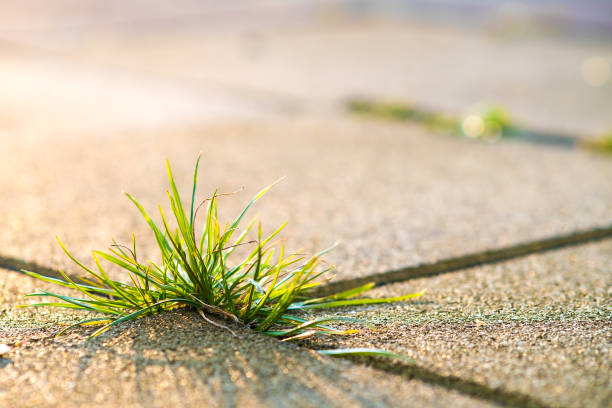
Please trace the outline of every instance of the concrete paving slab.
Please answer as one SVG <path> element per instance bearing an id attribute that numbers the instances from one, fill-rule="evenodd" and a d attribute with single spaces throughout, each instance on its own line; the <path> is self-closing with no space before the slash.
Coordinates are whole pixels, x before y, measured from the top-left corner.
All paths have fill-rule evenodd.
<path id="1" fill-rule="evenodd" d="M 136 231 L 143 256 L 154 257 L 146 225 L 121 191 L 130 191 L 153 213 L 158 203 L 165 203 L 166 178 L 163 160 L 168 157 L 187 196 L 197 151 L 203 151 L 200 197 L 207 197 L 217 187 L 226 193 L 246 187 L 242 193 L 222 199 L 222 216 L 233 217 L 257 190 L 283 176 L 288 176 L 253 212 L 259 212 L 266 228 L 271 229 L 285 220 L 291 221 L 285 235 L 289 249 L 315 251 L 338 241 L 342 244 L 329 255 L 342 277 L 358 276 L 581 229 L 612 223 L 611 160 L 574 151 L 549 150 L 538 146 L 507 143 L 492 145 L 472 143 L 428 135 L 418 128 L 338 120 L 293 119 L 160 129 L 155 132 L 134 132 L 40 137 L 7 138 L 0 156 L 1 209 L 5 222 L 0 234 L 3 255 L 75 271 L 53 239 L 59 234 L 76 256 L 87 259 L 91 248 L 105 248 L 114 237 L 126 243 Z"/>
<path id="2" fill-rule="evenodd" d="M 429 292 L 424 299 L 431 303 L 424 308 L 425 312 L 419 307 L 415 318 L 422 323 L 440 322 L 459 323 L 517 321 L 584 320 L 603 320 L 612 318 L 612 305 L 610 301 L 612 282 L 612 241 L 607 240 L 600 243 L 560 250 L 544 254 L 535 254 L 525 258 L 495 265 L 479 267 L 435 277 L 415 280 L 381 287 L 372 292 L 373 296 L 387 296 L 414 288 L 428 288 Z"/>
<path id="3" fill-rule="evenodd" d="M 609 71 L 612 60 L 612 48 L 608 42 L 541 35 L 510 37 L 481 30 L 468 30 L 441 23 L 344 21 L 327 24 L 315 21 L 292 28 L 286 26 L 254 27 L 240 23 L 214 29 L 207 23 L 182 24 L 178 21 L 136 30 L 110 26 L 98 27 L 81 27 L 82 35 L 77 40 L 52 41 L 62 30 L 47 30 L 39 41 L 44 48 L 59 50 L 83 61 L 123 68 L 132 75 L 158 75 L 158 80 L 172 82 L 194 90 L 201 86 L 218 86 L 244 98 L 285 102 L 296 109 L 317 113 L 338 110 L 346 98 L 357 95 L 398 100 L 459 115 L 466 114 L 478 103 L 501 104 L 523 125 L 541 130 L 596 135 L 612 128 L 610 117 L 612 79 L 608 79 L 596 87 L 585 82 L 584 74 L 592 60 Z"/>
<path id="4" fill-rule="evenodd" d="M 234 337 L 227 331 L 207 324 L 194 312 L 172 312 L 127 323 L 117 330 L 88 341 L 82 329 L 55 339 L 57 323 L 40 324 L 41 316 L 37 315 L 38 327 L 25 323 L 32 317 L 29 311 L 12 307 L 34 285 L 32 280 L 20 274 L 2 270 L 2 277 L 10 276 L 0 289 L 0 344 L 7 344 L 12 348 L 0 358 L 0 405 L 26 407 L 194 407 L 198 406 L 225 407 L 243 406 L 248 407 L 396 407 L 412 405 L 427 407 L 491 407 L 491 404 L 415 380 L 409 381 L 397 376 L 318 355 L 314 352 L 258 334 L 246 328 L 233 327 L 239 337 Z"/>
<path id="5" fill-rule="evenodd" d="M 475 8 L 465 5 L 464 25 L 449 17 L 434 19 L 422 18 L 416 5 L 414 12 L 394 13 L 394 18 L 361 18 L 339 5 L 329 8 L 324 4 L 242 3 L 229 6 L 194 2 L 144 4 L 115 2 L 102 11 L 95 2 L 84 2 L 74 9 L 60 0 L 35 6 L 18 3 L 0 6 L 0 38 L 19 49 L 35 46 L 43 53 L 52 52 L 92 63 L 94 67 L 122 67 L 123 73 L 117 80 L 139 82 L 153 74 L 157 83 L 136 94 L 160 92 L 159 84 L 167 82 L 179 87 L 188 94 L 198 90 L 211 96 L 211 87 L 220 87 L 233 96 L 262 103 L 284 101 L 295 108 L 315 112 L 337 109 L 342 100 L 356 94 L 375 98 L 393 98 L 427 108 L 447 110 L 460 116 L 477 103 L 501 104 L 528 127 L 588 135 L 609 131 L 612 126 L 609 111 L 612 106 L 610 69 L 612 50 L 609 40 L 578 35 L 560 35 L 553 30 L 522 31 L 515 35 L 505 29 L 503 20 L 488 19 L 486 25 L 470 24 L 468 16 L 475 17 Z M 125 105 L 137 97 L 118 93 Z M 575 7 L 594 12 L 593 4 Z M 526 14 L 520 23 L 534 24 Z M 526 5 L 523 11 L 528 13 L 537 7 Z"/>
<path id="6" fill-rule="evenodd" d="M 117 30 L 114 22 L 86 21 L 57 30 L 54 24 L 26 31 L 30 48 L 21 48 L 23 37 L 2 31 L 0 118 L 0 211 L 5 222 L 0 232 L 0 266 L 14 258 L 75 272 L 51 237 L 58 233 L 79 258 L 87 258 L 89 249 L 105 247 L 114 236 L 125 242 L 136 230 L 144 256 L 155 258 L 143 224 L 120 190 L 131 191 L 150 209 L 163 200 L 166 183 L 162 159 L 170 158 L 186 193 L 196 152 L 204 150 L 203 198 L 216 187 L 229 192 L 246 185 L 244 193 L 223 201 L 223 214 L 234 215 L 256 190 L 283 175 L 290 176 L 258 208 L 268 228 L 288 218 L 287 246 L 313 251 L 339 240 L 344 244 L 330 255 L 342 277 L 353 277 L 611 223 L 612 161 L 585 153 L 506 143 L 487 145 L 435 137 L 418 128 L 358 122 L 333 116 L 344 98 L 356 93 L 398 99 L 457 112 L 481 100 L 504 104 L 522 123 L 539 128 L 582 133 L 600 132 L 610 126 L 610 81 L 589 87 L 582 72 L 592 56 L 609 63 L 612 53 L 609 43 L 564 41 L 540 36 L 510 39 L 449 27 L 375 23 L 241 31 L 205 30 L 181 24 Z M 427 406 L 477 406 L 482 399 L 519 406 L 608 406 L 610 402 L 610 245 L 601 244 L 379 289 L 374 296 L 411 291 L 425 285 L 431 290 L 422 303 L 341 311 L 372 320 L 380 330 L 321 345 L 379 346 L 414 356 L 418 367 L 378 362 L 377 366 L 418 382 L 329 359 L 242 330 L 240 341 L 221 330 L 206 326 L 192 313 L 167 314 L 126 325 L 129 331 L 87 343 L 79 333 L 54 341 L 48 336 L 58 323 L 74 322 L 76 314 L 13 308 L 23 295 L 43 285 L 25 276 L 1 269 L 0 343 L 21 343 L 0 361 L 0 405 L 49 406 L 117 406 L 197 405 L 400 406 L 410 403 Z M 210 120 L 289 111 L 332 114 L 320 120 L 299 118 L 213 124 Z M 478 401 L 461 395 L 485 393 Z"/>
<path id="7" fill-rule="evenodd" d="M 85 64 L 56 54 L 0 42 L 0 86 L 3 91 L 0 95 L 0 136 L 9 138 L 11 132 L 17 130 L 21 133 L 37 135 L 115 131 L 119 129 L 148 129 L 164 126 L 211 120 L 264 116 L 269 112 L 269 107 L 239 98 L 218 87 L 201 86 L 196 90 L 177 84 L 100 65 Z"/>
<path id="8" fill-rule="evenodd" d="M 333 341 L 332 346 L 359 346 L 378 347 L 403 353 L 415 359 L 418 365 L 441 376 L 451 376 L 484 385 L 490 388 L 529 395 L 549 406 L 578 407 L 604 407 L 610 404 L 611 374 L 612 309 L 611 298 L 612 241 L 532 256 L 506 263 L 475 268 L 459 272 L 382 287 L 375 290 L 371 296 L 388 296 L 427 287 L 428 291 L 421 301 L 385 307 L 370 307 L 343 312 L 376 325 L 376 331 L 365 330 L 362 334 Z"/>
<path id="9" fill-rule="evenodd" d="M 121 54 L 131 64 L 144 67 L 153 66 L 151 56 L 156 59 L 155 70 L 168 74 L 214 81 L 225 84 L 301 97 L 315 106 L 325 101 L 337 102 L 356 94 L 402 100 L 462 114 L 477 103 L 494 103 L 503 105 L 521 121 L 535 127 L 580 133 L 604 131 L 612 126 L 607 114 L 611 104 L 609 85 L 595 88 L 585 84 L 580 75 L 580 67 L 589 57 L 598 56 L 612 62 L 612 48 L 607 44 L 570 43 L 566 40 L 539 38 L 514 40 L 434 25 L 348 25 L 348 26 L 278 33 L 262 31 L 257 36 L 242 33 L 218 37 L 195 33 L 187 33 L 165 40 L 156 38 L 137 41 L 124 52 L 114 49 L 106 55 L 122 64 Z M 260 52 L 255 58 L 249 54 L 250 48 Z M 210 63 L 212 55 L 215 63 Z"/>

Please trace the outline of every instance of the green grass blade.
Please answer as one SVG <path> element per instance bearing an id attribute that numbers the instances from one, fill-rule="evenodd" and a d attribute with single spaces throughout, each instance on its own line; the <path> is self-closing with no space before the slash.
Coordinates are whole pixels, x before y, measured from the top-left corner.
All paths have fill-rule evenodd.
<path id="1" fill-rule="evenodd" d="M 171 247 L 166 238 L 162 232 L 144 209 L 140 203 L 132 196 L 126 192 L 125 194 L 132 203 L 137 207 L 139 211 L 154 233 L 157 242 L 159 247 L 162 252 L 162 256 L 170 252 L 171 252 Z"/>
<path id="2" fill-rule="evenodd" d="M 190 212 L 190 225 L 193 226 L 194 224 L 194 206 L 195 196 L 197 184 L 197 180 L 199 165 L 202 156 L 201 152 L 197 158 L 194 172 L 193 181 L 193 185 L 191 201 Z"/>
<path id="3" fill-rule="evenodd" d="M 299 304 L 291 308 L 298 309 L 305 309 L 326 308 L 361 305 L 374 304 L 395 303 L 422 296 L 424 291 L 416 293 L 401 296 L 378 299 L 359 299 L 343 300 L 303 305 L 299 305 Z"/>
<path id="4" fill-rule="evenodd" d="M 309 328 L 313 327 L 318 328 L 322 328 L 325 330 L 332 329 L 320 325 L 323 323 L 334 321 L 348 321 L 352 322 L 359 321 L 356 319 L 344 317 L 337 316 L 339 317 L 326 317 L 315 319 L 310 320 L 302 323 L 290 329 L 282 331 L 275 331 L 272 335 L 278 337 L 283 337 L 290 336 L 294 334 Z"/>
<path id="5" fill-rule="evenodd" d="M 116 315 L 121 313 L 112 309 L 94 304 L 93 306 L 88 300 L 84 299 L 80 299 L 61 295 L 45 291 L 42 291 L 38 293 L 33 295 L 25 295 L 28 296 L 44 296 L 57 298 L 75 306 L 77 306 L 73 308 L 79 308 L 85 310 L 110 314 Z"/>
<path id="6" fill-rule="evenodd" d="M 113 326 L 125 321 L 133 320 L 148 312 L 153 308 L 160 305 L 174 302 L 175 303 L 184 303 L 182 302 L 193 303 L 188 299 L 182 299 L 178 298 L 176 299 L 167 299 L 145 307 L 132 313 L 123 316 L 114 320 L 100 329 L 96 330 L 90 337 L 95 337 L 101 334 L 109 329 Z"/>
<path id="7" fill-rule="evenodd" d="M 48 276 L 25 270 L 22 270 L 22 272 L 34 278 L 61 286 L 69 288 L 73 288 L 72 284 L 63 280 L 54 278 Z M 108 296 L 116 293 L 111 289 L 101 288 L 88 285 L 78 284 L 83 288 L 93 293 L 99 293 Z"/>
<path id="8" fill-rule="evenodd" d="M 231 226 L 232 229 L 238 226 L 244 216 L 251 206 L 256 202 L 264 195 L 273 187 L 282 181 L 286 177 L 282 177 L 276 181 L 258 192 L 251 200 L 243 210 L 239 216 L 235 219 Z"/>
<path id="9" fill-rule="evenodd" d="M 108 322 L 112 321 L 107 318 L 95 318 L 93 319 L 87 319 L 71 325 L 59 331 L 55 336 L 55 337 L 59 337 L 60 336 L 67 331 L 73 328 L 90 323 L 97 322 Z"/>
<path id="10" fill-rule="evenodd" d="M 371 282 L 364 285 L 335 294 L 332 295 L 308 300 L 303 302 L 304 305 L 315 303 L 319 303 L 328 301 L 332 300 L 343 299 L 354 297 L 360 294 L 368 291 L 375 286 L 375 282 Z"/>

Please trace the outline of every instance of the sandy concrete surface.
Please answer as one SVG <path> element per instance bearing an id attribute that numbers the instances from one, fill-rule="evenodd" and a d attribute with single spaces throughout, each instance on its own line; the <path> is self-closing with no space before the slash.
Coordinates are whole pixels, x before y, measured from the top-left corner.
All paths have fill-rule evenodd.
<path id="1" fill-rule="evenodd" d="M 536 30 L 493 22 L 481 26 L 429 20 L 355 16 L 338 7 L 289 7 L 280 2 L 215 6 L 189 0 L 177 2 L 107 2 L 60 0 L 39 1 L 8 1 L 0 5 L 0 266 L 19 260 L 78 273 L 53 239 L 58 234 L 76 256 L 88 263 L 91 249 L 103 249 L 115 238 L 125 243 L 135 231 L 142 259 L 158 257 L 146 225 L 121 191 L 130 191 L 154 214 L 168 187 L 163 160 L 170 159 L 181 189 L 187 197 L 196 154 L 203 152 L 198 200 L 215 191 L 239 193 L 221 200 L 221 218 L 232 218 L 257 190 L 281 177 L 288 176 L 254 209 L 268 230 L 289 219 L 284 238 L 288 249 L 313 252 L 340 241 L 328 258 L 343 279 L 612 224 L 612 159 L 582 151 L 510 142 L 485 144 L 436 135 L 419 126 L 368 122 L 347 116 L 344 104 L 349 96 L 397 100 L 461 116 L 478 103 L 500 104 L 523 126 L 549 132 L 565 132 L 587 137 L 610 129 L 612 46 L 605 38 L 557 32 L 544 23 Z M 328 338 L 302 344 L 285 344 L 236 326 L 239 338 L 209 325 L 191 311 L 177 311 L 128 323 L 89 342 L 83 329 L 54 340 L 53 335 L 64 324 L 74 323 L 83 314 L 18 307 L 26 293 L 52 287 L 14 271 L 0 269 L 0 345 L 0 395 L 0 406 L 47 407 L 267 406 L 610 407 L 611 243 L 606 241 L 377 288 L 370 296 L 382 297 L 429 288 L 423 299 L 401 305 L 366 307 L 329 312 L 362 318 L 377 327 L 346 338 Z M 379 360 L 335 360 L 315 354 L 309 347 L 380 347 L 412 356 L 416 365 Z M 593 86 L 593 71 L 601 83 Z"/>
<path id="2" fill-rule="evenodd" d="M 221 33 L 195 28 L 162 33 L 158 36 L 145 34 L 124 37 L 119 47 L 116 38 L 95 40 L 74 50 L 97 62 L 111 62 L 136 72 L 153 72 L 164 77 L 182 79 L 192 84 L 215 84 L 253 95 L 286 101 L 288 107 L 316 112 L 337 109 L 345 99 L 354 95 L 396 100 L 463 115 L 476 104 L 497 104 L 503 106 L 523 124 L 537 129 L 556 130 L 584 135 L 605 131 L 612 127 L 608 113 L 612 103 L 610 84 L 598 87 L 586 86 L 581 76 L 581 65 L 592 56 L 612 60 L 612 47 L 606 43 L 586 43 L 575 40 L 541 37 L 511 38 L 448 26 L 424 23 L 374 24 L 349 24 L 285 30 L 281 34 L 273 29 L 246 29 L 242 32 Z"/>
<path id="3" fill-rule="evenodd" d="M 374 98 L 392 99 L 462 115 L 476 104 L 494 104 L 504 106 L 523 125 L 541 130 L 569 132 L 589 136 L 612 129 L 610 116 L 612 79 L 599 86 L 588 86 L 583 76 L 584 64 L 594 58 L 612 63 L 612 48 L 607 41 L 539 33 L 514 36 L 476 27 L 470 28 L 415 18 L 399 22 L 373 19 L 359 20 L 285 16 L 282 7 L 252 9 L 257 15 L 249 17 L 249 10 L 221 13 L 197 14 L 190 20 L 167 13 L 165 19 L 131 13 L 109 16 L 94 10 L 89 17 L 75 17 L 57 21 L 52 15 L 44 21 L 5 18 L 4 29 L 0 29 L 1 56 L 6 60 L 0 67 L 4 91 L 0 103 L 14 107 L 9 101 L 27 94 L 22 91 L 10 92 L 16 84 L 25 83 L 21 88 L 42 91 L 56 101 L 68 103 L 80 98 L 80 105 L 94 105 L 102 112 L 108 111 L 110 119 L 125 125 L 127 116 L 142 123 L 193 119 L 197 114 L 210 116 L 262 111 L 327 113 L 341 110 L 345 98 L 358 95 Z M 38 106 L 38 111 L 59 110 L 60 106 Z M 57 80 L 64 85 L 64 90 L 54 89 Z M 224 30 L 222 21 L 236 23 Z M 129 104 L 128 114 L 117 108 Z M 108 98 L 116 101 L 110 105 L 103 102 Z M 147 109 L 156 113 L 146 116 Z"/>
<path id="4" fill-rule="evenodd" d="M 173 312 L 128 323 L 93 340 L 87 340 L 86 331 L 76 330 L 58 338 L 53 337 L 62 323 L 66 324 L 83 315 L 78 313 L 55 313 L 42 309 L 15 309 L 15 305 L 23 303 L 22 295 L 36 289 L 51 289 L 51 285 L 35 282 L 28 277 L 3 269 L 0 290 L 0 344 L 8 344 L 12 349 L 0 359 L 0 405 L 26 407 L 163 407 L 167 406 L 190 407 L 200 406 L 229 407 L 237 406 L 270 407 L 328 407 L 399 407 L 415 404 L 426 407 L 458 406 L 463 407 L 485 407 L 491 405 L 436 386 L 424 384 L 418 380 L 406 381 L 399 377 L 369 368 L 352 366 L 348 361 L 331 359 L 288 343 L 284 343 L 241 327 L 232 327 L 239 337 L 233 337 L 228 331 L 206 324 L 196 313 L 184 311 Z"/>
<path id="5" fill-rule="evenodd" d="M 217 188 L 226 193 L 245 187 L 245 191 L 221 201 L 222 216 L 232 217 L 257 190 L 283 176 L 288 177 L 255 208 L 268 229 L 290 219 L 285 236 L 290 249 L 315 251 L 338 241 L 342 244 L 328 257 L 342 276 L 357 276 L 451 256 L 611 223 L 612 163 L 608 158 L 579 152 L 512 143 L 478 144 L 427 134 L 417 127 L 394 126 L 347 120 L 274 119 L 143 132 L 91 135 L 85 140 L 73 135 L 41 141 L 35 137 L 7 141 L 2 153 L 0 180 L 5 199 L 0 202 L 7 226 L 0 231 L 3 254 L 51 266 L 72 268 L 53 238 L 59 234 L 78 257 L 89 257 L 90 248 L 104 248 L 115 238 L 126 242 L 134 230 L 142 246 L 142 256 L 155 257 L 146 225 L 121 191 L 129 191 L 152 211 L 167 200 L 163 194 L 168 188 L 163 159 L 169 158 L 185 194 L 189 191 L 191 174 L 198 150 L 203 152 L 199 198 L 207 197 Z"/>
<path id="6" fill-rule="evenodd" d="M 425 288 L 429 291 L 420 300 L 402 305 L 360 308 L 347 313 L 375 325 L 376 331 L 365 329 L 363 334 L 334 341 L 334 345 L 365 345 L 393 350 L 414 358 L 420 365 L 443 375 L 450 375 L 496 388 L 529 395 L 551 406 L 578 407 L 603 407 L 610 403 L 610 371 L 612 331 L 610 323 L 612 319 L 611 294 L 612 243 L 606 242 L 530 256 L 523 259 L 500 264 L 469 269 L 464 271 L 377 288 L 371 295 L 378 297 L 390 296 Z"/>

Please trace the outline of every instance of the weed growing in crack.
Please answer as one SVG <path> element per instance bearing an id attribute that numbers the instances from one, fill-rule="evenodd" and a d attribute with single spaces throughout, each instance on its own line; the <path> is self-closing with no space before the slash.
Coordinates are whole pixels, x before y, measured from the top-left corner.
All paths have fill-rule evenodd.
<path id="1" fill-rule="evenodd" d="M 271 241 L 281 232 L 286 222 L 268 236 L 262 237 L 261 223 L 257 229 L 257 241 L 244 242 L 255 224 L 252 220 L 243 231 L 238 233 L 240 224 L 250 207 L 262 197 L 273 185 L 266 187 L 257 194 L 231 224 L 221 225 L 217 215 L 217 205 L 219 194 L 215 193 L 196 207 L 195 198 L 199 157 L 195 169 L 189 211 L 184 208 L 168 162 L 167 167 L 171 190 L 168 196 L 177 227 L 172 230 L 160 205 L 161 224 L 157 225 L 133 196 L 126 194 L 140 212 L 153 232 L 161 255 L 161 263 L 141 262 L 137 256 L 135 237 L 130 247 L 115 243 L 105 252 L 92 250 L 95 268 L 87 267 L 73 256 L 58 238 L 58 242 L 68 257 L 87 274 L 79 284 L 62 272 L 64 281 L 24 270 L 30 276 L 79 291 L 81 296 L 69 296 L 43 291 L 26 295 L 53 298 L 53 302 L 36 303 L 28 306 L 47 306 L 68 308 L 100 313 L 104 316 L 85 319 L 61 331 L 58 335 L 76 326 L 100 326 L 91 336 L 96 336 L 122 322 L 181 307 L 187 307 L 197 310 L 204 320 L 211 324 L 231 329 L 210 318 L 214 316 L 243 324 L 259 332 L 286 340 L 306 338 L 318 334 L 347 334 L 353 331 L 340 330 L 328 325 L 331 321 L 355 320 L 342 317 L 326 317 L 308 320 L 301 317 L 299 311 L 345 306 L 397 302 L 420 296 L 422 292 L 397 297 L 378 299 L 355 298 L 373 287 L 373 283 L 328 296 L 314 297 L 311 291 L 332 268 L 321 259 L 329 249 L 310 257 L 299 254 L 286 255 L 284 246 L 275 244 Z M 124 270 L 129 278 L 129 283 L 110 279 L 102 263 L 107 262 Z M 391 355 L 381 350 L 365 349 L 348 349 L 322 352 L 334 355 L 351 354 L 370 354 Z M 205 203 L 207 207 L 201 235 L 196 235 L 197 212 Z M 232 255 L 238 246 L 249 244 L 255 246 L 247 255 L 236 261 Z"/>
<path id="2" fill-rule="evenodd" d="M 503 137 L 511 137 L 521 133 L 523 131 L 515 126 L 506 111 L 500 107 L 493 106 L 483 107 L 477 111 L 462 118 L 439 112 L 436 112 L 397 102 L 378 102 L 365 99 L 350 99 L 345 104 L 347 110 L 354 114 L 375 119 L 397 122 L 413 122 L 423 124 L 431 130 L 438 133 L 489 141 L 494 141 Z"/>

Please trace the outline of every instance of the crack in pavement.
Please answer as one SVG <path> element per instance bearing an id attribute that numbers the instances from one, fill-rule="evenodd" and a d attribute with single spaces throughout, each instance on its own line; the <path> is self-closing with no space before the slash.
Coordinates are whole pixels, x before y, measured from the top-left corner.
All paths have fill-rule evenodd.
<path id="1" fill-rule="evenodd" d="M 350 279 L 346 279 L 326 284 L 316 290 L 316 295 L 320 296 L 350 289 L 373 282 L 378 286 L 420 278 L 434 276 L 447 273 L 460 271 L 471 267 L 500 262 L 570 246 L 580 245 L 595 241 L 612 238 L 612 225 L 598 227 L 545 238 L 494 249 L 490 249 L 428 263 L 420 264 Z"/>
<path id="2" fill-rule="evenodd" d="M 569 246 L 583 245 L 590 242 L 612 238 L 612 225 L 611 225 L 568 233 L 494 249 L 490 249 L 428 263 L 420 264 L 350 279 L 346 279 L 325 284 L 313 292 L 315 296 L 320 296 L 350 289 L 373 282 L 378 286 L 420 278 L 429 277 L 452 272 L 457 272 L 472 267 L 488 264 L 501 262 L 530 255 L 554 250 Z M 14 257 L 0 255 L 0 268 L 22 273 L 26 270 L 50 277 L 63 280 L 61 273 L 57 270 L 34 262 L 30 262 Z M 80 280 L 81 275 L 75 274 L 66 274 L 71 280 Z"/>
<path id="3" fill-rule="evenodd" d="M 447 390 L 455 391 L 461 394 L 506 407 L 519 408 L 550 408 L 549 405 L 532 396 L 519 392 L 506 390 L 500 387 L 492 387 L 470 380 L 451 375 L 443 375 L 424 367 L 407 363 L 372 357 L 349 357 L 348 359 L 355 363 L 365 364 L 373 368 L 409 379 L 415 379 L 427 384 L 435 386 L 439 386 Z"/>
<path id="4" fill-rule="evenodd" d="M 29 262 L 18 258 L 5 256 L 0 255 L 0 268 L 21 273 L 25 273 L 24 271 L 34 272 L 44 276 L 61 280 L 64 280 L 63 276 L 58 270 L 33 262 Z M 71 280 L 80 281 L 81 275 L 65 273 Z"/>

